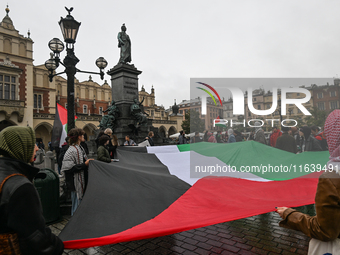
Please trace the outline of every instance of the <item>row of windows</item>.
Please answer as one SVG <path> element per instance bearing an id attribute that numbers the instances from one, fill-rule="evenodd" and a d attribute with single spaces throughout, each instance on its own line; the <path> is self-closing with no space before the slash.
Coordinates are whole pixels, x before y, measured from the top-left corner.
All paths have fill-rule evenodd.
<path id="1" fill-rule="evenodd" d="M 336 91 L 330 91 L 329 93 L 330 97 L 336 97 Z M 317 97 L 318 99 L 322 99 L 323 97 L 323 92 L 319 92 L 318 94 L 317 92 Z"/>
<path id="2" fill-rule="evenodd" d="M 149 112 L 150 116 L 152 116 L 153 118 L 154 114 L 154 110 L 150 110 Z M 161 111 L 161 117 L 164 117 L 164 111 Z"/>
<path id="3" fill-rule="evenodd" d="M 105 100 L 105 92 L 109 93 L 107 92 L 109 91 L 102 89 L 93 89 L 93 97 L 94 99 L 98 99 L 98 94 L 100 95 L 102 100 Z M 81 91 L 80 86 L 76 86 L 75 89 L 75 97 L 81 97 Z M 61 84 L 58 84 L 57 87 L 57 94 L 61 96 L 65 96 L 62 92 L 62 88 Z M 85 99 L 90 99 L 90 92 L 89 88 L 85 88 Z"/>
<path id="4" fill-rule="evenodd" d="M 34 108 L 37 109 L 42 109 L 42 95 L 40 94 L 34 94 Z M 85 105 L 84 103 L 83 108 L 83 112 L 84 114 L 88 114 L 88 105 Z M 103 112 L 103 107 L 99 107 L 99 114 L 101 115 Z M 67 104 L 66 102 L 65 107 L 67 110 Z"/>
<path id="5" fill-rule="evenodd" d="M 4 75 L 0 75 L 0 99 L 16 100 L 17 99 L 16 94 L 17 96 L 17 78 L 16 76 Z"/>
<path id="6" fill-rule="evenodd" d="M 85 105 L 84 103 L 83 108 L 83 114 L 88 114 L 88 105 Z M 99 114 L 102 115 L 103 111 L 103 107 L 99 107 Z M 65 107 L 67 110 L 67 103 L 65 103 Z"/>
<path id="7" fill-rule="evenodd" d="M 338 109 L 338 101 L 331 101 L 330 100 L 329 105 L 330 110 Z M 325 103 L 323 102 L 318 102 L 317 104 L 317 108 L 320 110 L 325 110 Z"/>

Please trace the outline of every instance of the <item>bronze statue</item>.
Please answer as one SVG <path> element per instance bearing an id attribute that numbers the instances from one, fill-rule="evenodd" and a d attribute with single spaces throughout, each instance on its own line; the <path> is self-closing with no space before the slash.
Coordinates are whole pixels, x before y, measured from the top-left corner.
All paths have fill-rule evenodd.
<path id="1" fill-rule="evenodd" d="M 143 98 L 142 102 L 138 102 L 138 100 L 136 99 L 134 99 L 134 103 L 131 105 L 130 110 L 130 114 L 134 117 L 136 121 L 136 125 L 134 126 L 138 127 L 139 125 L 142 126 L 147 126 L 147 118 L 144 114 L 146 113 L 143 111 L 143 107 L 142 104 L 144 100 Z"/>
<path id="2" fill-rule="evenodd" d="M 121 28 L 121 32 L 119 32 L 117 37 L 118 39 L 118 47 L 121 48 L 120 54 L 120 58 L 118 63 L 120 64 L 120 63 L 124 64 L 128 63 L 132 61 L 131 56 L 131 42 L 129 37 L 126 33 L 126 29 L 127 31 L 125 24 L 123 24 Z"/>
<path id="3" fill-rule="evenodd" d="M 116 125 L 116 118 L 117 118 L 119 114 L 119 110 L 116 105 L 114 100 L 112 100 L 111 105 L 104 111 L 102 112 L 108 112 L 108 115 L 105 115 L 103 116 L 99 126 L 102 129 L 111 128 L 113 131 Z"/>

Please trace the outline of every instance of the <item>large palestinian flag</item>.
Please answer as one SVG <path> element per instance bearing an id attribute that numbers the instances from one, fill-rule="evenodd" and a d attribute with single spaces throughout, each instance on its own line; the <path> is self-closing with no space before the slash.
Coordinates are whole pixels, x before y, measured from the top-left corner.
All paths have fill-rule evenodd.
<path id="1" fill-rule="evenodd" d="M 67 135 L 67 111 L 64 107 L 57 103 L 55 118 L 52 131 L 51 143 L 52 147 L 62 147 L 62 145 L 65 141 L 65 139 Z M 79 117 L 75 116 L 75 120 Z"/>
<path id="2" fill-rule="evenodd" d="M 76 212 L 59 236 L 64 242 L 65 248 L 74 249 L 105 245 L 161 236 L 269 212 L 274 211 L 276 206 L 300 206 L 313 203 L 319 175 L 318 169 L 324 168 L 329 156 L 328 152 L 305 152 L 297 155 L 251 141 L 228 144 L 199 143 L 188 145 L 157 146 L 144 148 L 138 147 L 122 147 L 117 150 L 119 162 L 106 163 L 92 160 L 89 167 L 89 183 L 84 197 Z"/>

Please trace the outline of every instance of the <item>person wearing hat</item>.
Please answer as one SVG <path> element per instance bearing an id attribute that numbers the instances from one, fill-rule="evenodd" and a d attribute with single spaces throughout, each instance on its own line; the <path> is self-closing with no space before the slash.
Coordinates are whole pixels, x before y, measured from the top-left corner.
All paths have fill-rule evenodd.
<path id="1" fill-rule="evenodd" d="M 297 151 L 297 147 L 296 142 L 293 136 L 289 135 L 288 132 L 291 129 L 288 127 L 284 127 L 284 125 L 281 129 L 283 133 L 282 135 L 277 138 L 276 144 L 276 148 L 289 152 L 295 153 L 296 155 Z"/>
<path id="2" fill-rule="evenodd" d="M 322 149 L 319 143 L 311 134 L 311 128 L 307 126 L 303 126 L 303 127 L 299 129 L 299 134 L 301 139 L 300 144 L 301 152 L 308 151 L 321 151 Z"/>
<path id="3" fill-rule="evenodd" d="M 12 126 L 4 129 L 0 132 L 0 211 L 0 254 L 62 254 L 64 249 L 63 242 L 56 236 L 51 231 L 45 224 L 41 203 L 37 191 L 32 183 L 35 176 L 40 170 L 30 165 L 34 160 L 35 154 L 39 149 L 35 144 L 35 135 L 32 127 L 24 127 Z"/>

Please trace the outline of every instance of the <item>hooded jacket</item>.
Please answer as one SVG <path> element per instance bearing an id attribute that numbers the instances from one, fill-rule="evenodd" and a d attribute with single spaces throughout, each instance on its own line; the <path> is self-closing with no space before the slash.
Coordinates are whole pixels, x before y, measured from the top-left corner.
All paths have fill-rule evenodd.
<path id="1" fill-rule="evenodd" d="M 275 147 L 276 147 L 276 142 L 278 138 L 279 137 L 283 134 L 281 132 L 278 128 L 276 131 L 277 132 L 273 132 L 270 137 L 270 146 Z"/>
<path id="2" fill-rule="evenodd" d="M 63 250 L 63 244 L 61 240 L 52 233 L 50 229 L 46 227 L 39 196 L 32 182 L 34 177 L 40 170 L 28 164 L 29 160 L 32 158 L 34 145 L 34 134 L 32 129 L 27 127 L 9 127 L 0 132 L 0 154 L 7 157 L 0 157 L 0 182 L 1 184 L 8 175 L 18 174 L 9 178 L 4 184 L 1 192 L 0 203 L 0 234 L 8 233 L 12 232 L 17 234 L 20 247 L 22 254 L 62 254 Z"/>

